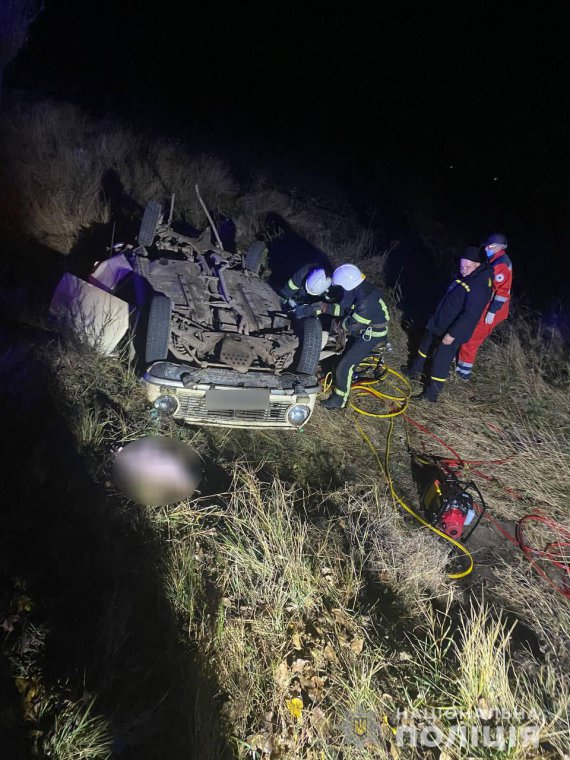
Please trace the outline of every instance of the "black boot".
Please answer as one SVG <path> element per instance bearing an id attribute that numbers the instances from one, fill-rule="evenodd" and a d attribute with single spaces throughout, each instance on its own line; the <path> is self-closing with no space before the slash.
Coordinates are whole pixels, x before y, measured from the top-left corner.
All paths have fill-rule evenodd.
<path id="1" fill-rule="evenodd" d="M 422 401 L 426 401 L 436 403 L 438 399 L 439 394 L 441 391 L 440 384 L 433 382 L 428 383 L 420 397 L 418 398 Z"/>
<path id="2" fill-rule="evenodd" d="M 340 395 L 333 392 L 327 399 L 321 401 L 320 403 L 322 407 L 328 410 L 336 410 L 342 408 L 344 399 Z"/>

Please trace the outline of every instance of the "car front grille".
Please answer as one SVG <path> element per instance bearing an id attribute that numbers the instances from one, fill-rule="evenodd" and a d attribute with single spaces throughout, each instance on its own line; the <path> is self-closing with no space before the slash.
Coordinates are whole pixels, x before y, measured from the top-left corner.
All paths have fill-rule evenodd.
<path id="1" fill-rule="evenodd" d="M 178 409 L 174 415 L 175 418 L 186 418 L 198 421 L 209 421 L 261 422 L 270 422 L 276 424 L 287 424 L 287 412 L 291 404 L 290 402 L 283 403 L 276 402 L 270 403 L 269 408 L 262 410 L 207 410 L 205 404 L 205 397 L 198 397 L 178 391 L 176 395 L 179 405 Z"/>

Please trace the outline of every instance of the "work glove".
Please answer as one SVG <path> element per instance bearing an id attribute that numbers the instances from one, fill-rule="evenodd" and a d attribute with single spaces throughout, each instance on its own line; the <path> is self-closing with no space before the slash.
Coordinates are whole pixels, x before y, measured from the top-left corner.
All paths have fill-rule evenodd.
<path id="1" fill-rule="evenodd" d="M 317 306 L 314 304 L 304 304 L 296 307 L 293 312 L 294 316 L 298 319 L 308 318 L 316 315 L 317 310 Z"/>
<path id="2" fill-rule="evenodd" d="M 492 312 L 487 312 L 486 316 L 485 317 L 485 322 L 488 326 L 489 325 L 493 324 L 495 318 L 495 314 Z"/>

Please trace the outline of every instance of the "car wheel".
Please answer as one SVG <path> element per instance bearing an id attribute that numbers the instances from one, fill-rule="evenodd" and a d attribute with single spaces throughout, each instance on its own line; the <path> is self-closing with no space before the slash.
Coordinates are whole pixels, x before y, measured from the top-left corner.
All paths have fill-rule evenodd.
<path id="1" fill-rule="evenodd" d="M 163 360 L 167 358 L 171 327 L 171 301 L 165 294 L 155 294 L 152 298 L 149 309 L 147 330 L 145 352 L 145 359 L 146 363 Z"/>
<path id="2" fill-rule="evenodd" d="M 264 258 L 266 251 L 266 245 L 264 241 L 259 240 L 255 240 L 250 245 L 245 255 L 244 264 L 245 269 L 259 275 L 264 262 Z"/>
<path id="3" fill-rule="evenodd" d="M 161 205 L 158 202 L 150 201 L 146 205 L 138 236 L 138 243 L 142 246 L 149 246 L 153 243 L 158 225 L 161 219 L 162 211 Z"/>
<path id="4" fill-rule="evenodd" d="M 300 321 L 300 346 L 299 357 L 296 366 L 296 371 L 302 374 L 315 375 L 319 361 L 321 351 L 322 333 L 322 325 L 318 318 L 311 317 Z"/>

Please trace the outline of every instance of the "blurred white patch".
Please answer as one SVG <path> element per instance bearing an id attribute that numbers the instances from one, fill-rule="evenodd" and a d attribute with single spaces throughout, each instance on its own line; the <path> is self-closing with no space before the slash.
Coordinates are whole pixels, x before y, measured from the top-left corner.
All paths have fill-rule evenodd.
<path id="1" fill-rule="evenodd" d="M 116 454 L 113 466 L 113 480 L 122 492 L 137 503 L 158 506 L 170 504 L 192 496 L 201 481 L 203 473 L 201 460 L 195 451 L 181 441 L 161 436 L 150 436 L 128 444 Z"/>

